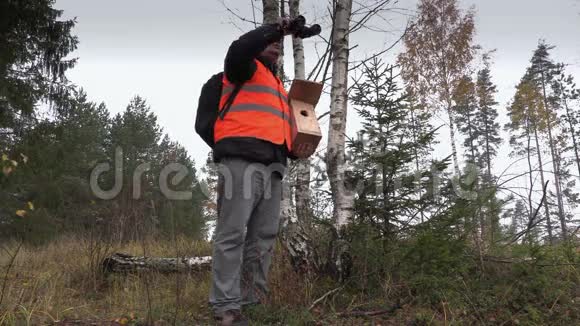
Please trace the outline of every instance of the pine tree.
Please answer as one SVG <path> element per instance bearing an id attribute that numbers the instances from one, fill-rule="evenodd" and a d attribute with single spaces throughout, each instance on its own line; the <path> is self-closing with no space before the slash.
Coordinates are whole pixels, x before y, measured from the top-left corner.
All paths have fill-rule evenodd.
<path id="1" fill-rule="evenodd" d="M 564 109 L 560 117 L 562 133 L 564 138 L 567 139 L 574 153 L 574 157 L 578 172 L 578 176 L 580 176 L 580 128 L 577 126 L 580 122 L 580 89 L 577 88 L 572 75 L 565 75 L 565 64 L 559 64 L 557 67 L 558 75 L 554 78 L 552 88 L 557 101 L 559 101 L 559 105 L 564 108 Z"/>
<path id="2" fill-rule="evenodd" d="M 557 72 L 557 67 L 551 59 L 549 53 L 554 47 L 547 44 L 543 41 L 540 41 L 536 50 L 535 50 L 531 60 L 531 65 L 526 73 L 529 80 L 537 85 L 540 91 L 540 97 L 544 110 L 543 109 L 545 127 L 540 131 L 548 136 L 548 144 L 550 151 L 552 166 L 552 170 L 554 177 L 554 183 L 556 191 L 555 195 L 557 204 L 557 215 L 559 219 L 563 239 L 567 239 L 567 229 L 563 201 L 562 189 L 558 162 L 558 153 L 559 149 L 556 140 L 557 135 L 555 133 L 556 117 L 559 110 L 558 103 L 554 98 L 551 93 L 550 87 Z"/>
<path id="3" fill-rule="evenodd" d="M 43 208 L 25 220 L 17 220 L 15 225 L 7 225 L 7 231 L 14 233 L 15 229 L 21 229 L 24 223 L 31 233 L 30 238 L 45 239 L 64 231 L 84 232 L 92 225 L 99 210 L 92 203 L 93 197 L 87 180 L 95 163 L 107 160 L 107 142 L 110 124 L 108 111 L 103 104 L 98 105 L 88 101 L 85 92 L 78 89 L 67 100 L 71 110 L 66 114 L 37 121 L 30 129 L 11 146 L 10 156 L 18 157 L 21 153 L 25 153 L 27 163 L 20 166 L 18 177 L 14 178 L 13 189 L 5 189 L 19 195 L 22 199 L 33 201 L 35 206 Z"/>
<path id="4" fill-rule="evenodd" d="M 121 148 L 123 156 L 122 164 L 123 186 L 121 192 L 115 199 L 118 205 L 118 210 L 116 215 L 119 219 L 117 224 L 120 239 L 138 239 L 144 227 L 151 228 L 158 222 L 152 217 L 157 216 L 157 208 L 144 200 L 134 200 L 135 195 L 144 194 L 153 194 L 154 182 L 154 174 L 146 171 L 159 171 L 161 167 L 158 161 L 159 145 L 161 138 L 161 129 L 157 122 L 157 118 L 145 101 L 142 97 L 137 96 L 132 99 L 124 112 L 118 114 L 112 119 L 110 156 L 112 162 L 115 157 L 115 151 Z M 138 183 L 133 182 L 136 172 L 140 167 L 145 169 L 143 174 Z M 149 169 L 141 164 L 151 164 Z M 152 218 L 144 220 L 143 216 L 151 216 Z M 140 189 L 135 189 L 138 185 Z"/>
<path id="5" fill-rule="evenodd" d="M 553 95 L 556 107 L 559 107 L 561 112 L 558 119 L 559 124 L 560 134 L 557 138 L 557 143 L 560 144 L 558 154 L 559 158 L 558 162 L 563 195 L 569 207 L 566 213 L 566 220 L 569 221 L 573 219 L 572 211 L 578 207 L 580 201 L 578 192 L 576 189 L 577 181 L 580 176 L 580 128 L 577 126 L 580 121 L 580 90 L 575 83 L 572 75 L 566 75 L 565 64 L 560 63 L 556 67 L 557 73 L 552 82 Z M 572 174 L 571 170 L 578 171 Z"/>
<path id="6" fill-rule="evenodd" d="M 537 158 L 537 171 L 539 171 L 542 186 L 546 184 L 539 135 L 541 130 L 545 129 L 545 108 L 541 99 L 541 90 L 525 75 L 516 88 L 516 92 L 513 100 L 511 104 L 508 108 L 508 113 L 511 121 L 506 127 L 511 133 L 510 144 L 512 148 L 512 156 L 526 156 L 528 165 L 529 190 L 528 194 L 529 218 L 531 219 L 534 214 L 533 202 L 534 186 L 534 180 L 533 175 L 536 170 L 532 162 L 533 155 Z M 543 206 L 547 225 L 548 240 L 551 244 L 554 240 L 548 201 L 544 200 Z"/>
<path id="7" fill-rule="evenodd" d="M 197 174 L 195 163 L 189 156 L 185 148 L 165 135 L 160 143 L 156 154 L 157 160 L 152 175 L 156 176 L 158 180 L 153 180 L 154 186 L 153 194 L 143 199 L 153 198 L 156 210 L 160 231 L 169 236 L 182 235 L 186 236 L 191 239 L 204 239 L 206 236 L 206 218 L 203 213 L 203 201 L 205 200 Z M 170 174 L 167 180 L 162 180 L 162 170 L 168 168 L 170 164 L 177 164 L 187 173 L 178 183 L 171 182 L 174 174 Z M 170 191 L 183 192 L 184 194 L 191 193 L 191 198 L 172 198 L 162 191 L 160 182 L 166 182 Z"/>

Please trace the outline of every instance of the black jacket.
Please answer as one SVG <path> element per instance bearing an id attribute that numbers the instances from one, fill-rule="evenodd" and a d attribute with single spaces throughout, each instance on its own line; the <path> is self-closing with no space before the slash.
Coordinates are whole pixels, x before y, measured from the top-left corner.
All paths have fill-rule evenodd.
<path id="1" fill-rule="evenodd" d="M 224 72 L 229 81 L 236 84 L 240 84 L 245 82 L 251 78 L 257 69 L 254 59 L 258 59 L 268 67 L 273 74 L 276 74 L 277 68 L 275 64 L 266 62 L 259 57 L 259 54 L 270 44 L 283 38 L 283 33 L 278 25 L 264 25 L 243 35 L 231 44 L 225 59 Z M 285 165 L 289 154 L 285 144 L 277 145 L 264 140 L 248 137 L 233 137 L 222 139 L 216 143 L 213 150 L 214 157 L 214 161 L 218 162 L 225 157 L 239 157 L 254 162 L 258 162 L 267 165 L 274 163 L 281 163 Z"/>

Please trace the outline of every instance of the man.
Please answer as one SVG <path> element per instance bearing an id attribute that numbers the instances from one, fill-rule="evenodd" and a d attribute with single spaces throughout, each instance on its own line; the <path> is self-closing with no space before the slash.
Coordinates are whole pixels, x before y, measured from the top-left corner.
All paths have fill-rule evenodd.
<path id="1" fill-rule="evenodd" d="M 220 173 L 218 184 L 218 218 L 213 250 L 212 283 L 209 299 L 218 325 L 247 325 L 247 321 L 240 312 L 243 305 L 258 304 L 267 292 L 267 278 L 274 242 L 278 231 L 283 177 L 291 146 L 290 109 L 282 82 L 277 76 L 277 64 L 284 35 L 290 35 L 288 19 L 281 19 L 278 24 L 265 25 L 245 34 L 231 44 L 225 59 L 223 90 L 220 104 L 221 114 L 215 125 L 214 132 L 215 137 L 214 160 L 219 163 Z M 230 97 L 234 91 L 236 97 Z"/>

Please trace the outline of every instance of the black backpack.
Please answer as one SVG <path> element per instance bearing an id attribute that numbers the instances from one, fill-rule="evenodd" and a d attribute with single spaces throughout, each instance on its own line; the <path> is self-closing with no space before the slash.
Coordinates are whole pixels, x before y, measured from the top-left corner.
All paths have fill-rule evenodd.
<path id="1" fill-rule="evenodd" d="M 203 85 L 199 98 L 195 124 L 195 129 L 207 145 L 208 144 L 212 149 L 214 146 L 214 126 L 219 116 L 223 120 L 233 101 L 240 90 L 242 85 L 236 85 L 221 111 L 219 107 L 222 91 L 223 72 L 219 73 L 214 75 Z"/>

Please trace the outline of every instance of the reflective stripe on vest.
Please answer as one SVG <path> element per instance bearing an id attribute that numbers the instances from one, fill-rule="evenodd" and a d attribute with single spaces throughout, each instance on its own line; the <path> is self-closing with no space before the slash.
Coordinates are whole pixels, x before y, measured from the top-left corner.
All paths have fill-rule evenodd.
<path id="1" fill-rule="evenodd" d="M 270 106 L 254 104 L 237 104 L 232 106 L 228 112 L 246 112 L 251 111 L 264 112 L 269 113 L 275 115 L 280 118 L 283 119 L 289 123 L 292 124 L 290 117 L 286 113 L 282 112 L 278 109 Z"/>
<path id="2" fill-rule="evenodd" d="M 259 85 L 243 85 L 240 91 L 250 92 L 255 93 L 262 93 L 271 94 L 281 98 L 286 102 L 288 102 L 287 96 L 281 93 L 276 89 L 271 88 L 267 86 Z M 230 93 L 234 90 L 235 86 L 231 85 L 230 85 L 223 88 L 221 97 L 222 96 L 229 96 Z"/>
<path id="3" fill-rule="evenodd" d="M 292 119 L 287 94 L 281 81 L 271 73 L 269 69 L 256 60 L 256 70 L 251 78 L 243 84 L 223 118 L 216 121 L 214 132 L 214 138 L 216 143 L 223 138 L 250 137 L 261 139 L 277 144 L 286 143 L 287 149 L 291 149 Z M 222 92 L 220 102 L 220 111 L 235 88 L 234 84 L 230 83 L 224 75 Z"/>

